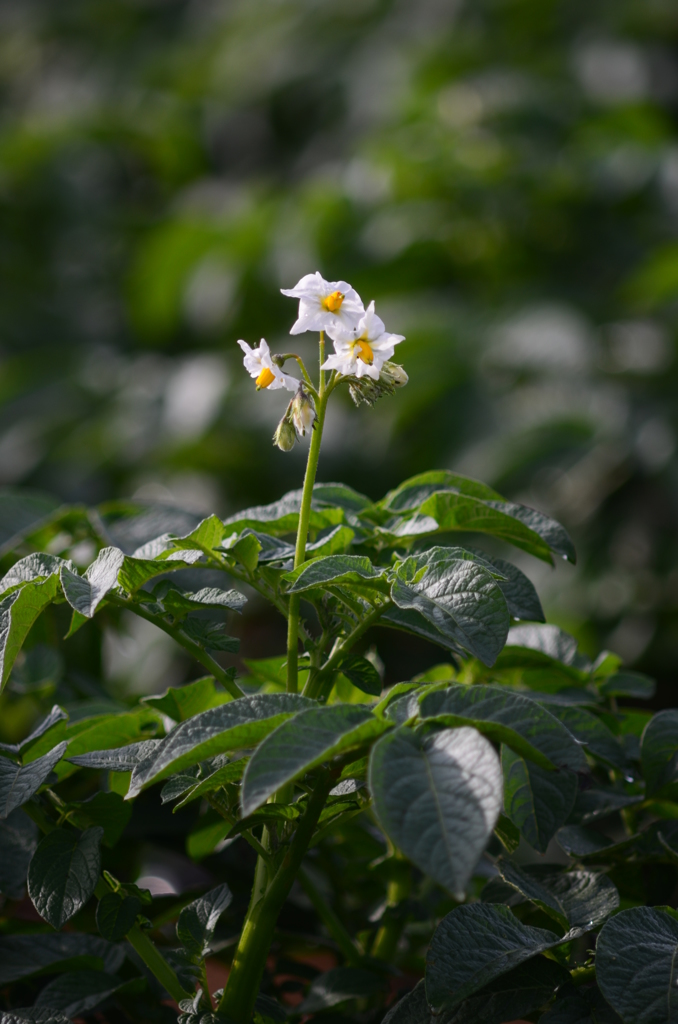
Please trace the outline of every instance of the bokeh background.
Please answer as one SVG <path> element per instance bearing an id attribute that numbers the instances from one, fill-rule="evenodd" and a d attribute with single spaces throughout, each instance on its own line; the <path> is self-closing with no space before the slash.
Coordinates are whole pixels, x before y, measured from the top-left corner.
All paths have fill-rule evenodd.
<path id="1" fill-rule="evenodd" d="M 678 652 L 678 361 L 678 6 L 669 0 L 249 0 L 2 0 L 0 15 L 0 483 L 90 504 L 118 496 L 221 515 L 274 498 L 301 483 L 305 449 L 284 456 L 270 444 L 285 394 L 255 393 L 242 367 L 237 338 L 285 347 L 296 305 L 278 293 L 310 270 L 348 280 L 379 309 L 389 329 L 408 336 L 397 352 L 410 376 L 409 386 L 371 410 L 336 401 L 328 423 L 320 479 L 341 479 L 375 498 L 409 474 L 444 466 L 481 478 L 508 496 L 545 510 L 566 524 L 578 547 L 579 565 L 550 569 L 517 557 L 539 587 L 549 619 L 574 632 L 591 654 L 606 646 L 659 679 L 658 705 L 671 705 Z M 105 641 L 104 672 L 142 690 L 162 687 L 177 671 L 165 639 L 143 632 Z M 253 607 L 245 654 L 277 654 L 279 628 Z M 310 335 L 293 346 L 310 357 Z"/>

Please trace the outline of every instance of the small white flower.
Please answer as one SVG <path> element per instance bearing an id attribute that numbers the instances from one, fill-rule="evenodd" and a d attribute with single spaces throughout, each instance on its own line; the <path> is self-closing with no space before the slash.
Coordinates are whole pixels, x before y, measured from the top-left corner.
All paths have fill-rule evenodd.
<path id="1" fill-rule="evenodd" d="M 387 333 L 383 321 L 376 315 L 373 300 L 357 325 L 352 331 L 343 331 L 334 335 L 335 354 L 329 356 L 321 369 L 334 369 L 345 376 L 352 375 L 359 378 L 367 376 L 378 381 L 384 363 L 393 356 L 395 345 L 404 340 L 404 336 Z"/>
<path id="2" fill-rule="evenodd" d="M 351 330 L 357 325 L 364 312 L 364 306 L 357 292 L 345 281 L 328 282 L 317 272 L 303 277 L 293 289 L 281 289 L 283 295 L 299 298 L 298 318 L 289 334 L 298 334 L 308 331 L 326 331 L 333 338 L 338 330 Z"/>
<path id="3" fill-rule="evenodd" d="M 282 388 L 292 391 L 296 391 L 299 383 L 297 379 L 285 374 L 272 360 L 267 342 L 262 338 L 260 345 L 253 350 L 243 339 L 237 342 L 245 354 L 243 362 L 246 369 L 255 381 L 257 389 L 266 389 L 274 390 Z"/>

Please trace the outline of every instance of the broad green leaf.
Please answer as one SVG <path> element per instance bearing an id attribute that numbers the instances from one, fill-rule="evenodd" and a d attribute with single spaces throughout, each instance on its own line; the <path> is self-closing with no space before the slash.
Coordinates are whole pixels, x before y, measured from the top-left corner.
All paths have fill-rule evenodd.
<path id="1" fill-rule="evenodd" d="M 34 744 L 23 757 L 25 761 L 34 760 L 45 748 L 50 749 L 57 740 L 67 741 L 68 745 L 67 751 L 69 760 L 79 755 L 104 749 L 112 749 L 150 736 L 160 728 L 160 716 L 153 709 L 140 707 L 129 712 L 99 716 L 66 724 L 60 722 Z M 72 773 L 71 765 L 65 759 L 56 769 L 61 779 Z"/>
<path id="2" fill-rule="evenodd" d="M 248 599 L 236 590 L 224 590 L 212 587 L 204 588 L 195 592 L 182 591 L 173 581 L 162 581 L 153 588 L 153 594 L 162 602 L 165 609 L 175 614 L 179 614 L 197 610 L 208 607 L 223 608 L 240 613 Z"/>
<path id="3" fill-rule="evenodd" d="M 118 574 L 125 557 L 123 552 L 115 547 L 106 547 L 100 551 L 96 559 L 87 569 L 83 577 L 74 570 L 62 565 L 60 577 L 64 595 L 75 612 L 87 618 L 91 618 L 104 598 L 117 584 Z"/>
<path id="4" fill-rule="evenodd" d="M 544 613 L 535 587 L 526 575 L 511 563 L 500 558 L 492 557 L 491 564 L 507 577 L 506 581 L 499 580 L 498 584 L 504 595 L 511 616 L 516 619 L 540 622 L 545 622 Z"/>
<path id="5" fill-rule="evenodd" d="M 566 767 L 576 771 L 585 771 L 587 766 L 583 751 L 570 732 L 556 717 L 529 697 L 504 687 L 478 684 L 472 686 L 456 685 L 444 690 L 437 690 L 424 696 L 421 701 L 420 712 L 423 718 L 435 718 L 448 726 L 472 725 L 498 743 L 505 743 L 520 754 L 546 769 Z"/>
<path id="6" fill-rule="evenodd" d="M 127 798 L 132 798 L 148 785 L 180 770 L 214 755 L 241 748 L 254 746 L 286 719 L 313 704 L 308 698 L 294 694 L 263 694 L 239 698 L 216 708 L 210 709 L 178 725 L 159 745 L 148 760 L 135 769 Z"/>
<path id="7" fill-rule="evenodd" d="M 600 924 L 619 907 L 619 895 L 615 886 L 604 874 L 584 870 L 560 872 L 544 865 L 528 865 L 521 868 L 502 857 L 497 864 L 502 878 L 505 882 L 543 910 L 567 931 L 571 929 L 591 930 Z"/>
<path id="8" fill-rule="evenodd" d="M 570 822 L 584 823 L 596 820 L 617 812 L 625 808 L 640 804 L 644 799 L 644 793 L 630 795 L 621 788 L 603 787 L 600 785 L 578 791 L 574 807 L 569 818 Z"/>
<path id="9" fill-rule="evenodd" d="M 25 890 L 28 866 L 38 844 L 38 830 L 36 825 L 21 809 L 17 808 L 3 820 L 0 820 L 0 893 L 11 899 L 21 899 Z"/>
<path id="10" fill-rule="evenodd" d="M 78 766 L 117 772 L 131 772 L 139 764 L 150 757 L 163 741 L 158 739 L 151 739 L 129 744 L 120 748 L 97 750 L 67 758 L 67 760 Z"/>
<path id="11" fill-rule="evenodd" d="M 249 527 L 253 530 L 278 536 L 297 532 L 302 491 L 298 490 L 287 493 L 281 500 L 268 505 L 253 507 L 238 513 L 226 519 L 224 523 L 227 533 L 229 527 L 236 527 L 241 530 Z M 310 514 L 309 527 L 313 531 L 341 524 L 346 517 L 342 508 L 313 501 Z"/>
<path id="12" fill-rule="evenodd" d="M 22 538 L 34 532 L 51 519 L 62 506 L 60 501 L 52 496 L 23 489 L 16 491 L 7 488 L 0 493 L 0 556 L 3 556 L 14 548 Z"/>
<path id="13" fill-rule="evenodd" d="M 71 816 L 71 821 L 79 827 L 101 826 L 104 831 L 103 842 L 106 847 L 115 847 L 131 817 L 132 805 L 126 802 L 118 793 L 99 791 L 92 797 L 80 804 Z"/>
<path id="14" fill-rule="evenodd" d="M 124 938 L 136 922 L 136 918 L 141 911 L 142 905 L 140 900 L 134 896 L 126 896 L 117 892 L 107 892 L 98 903 L 96 914 L 96 921 L 99 932 L 106 939 L 112 942 L 120 941 Z"/>
<path id="15" fill-rule="evenodd" d="M 104 970 L 113 973 L 121 967 L 125 958 L 125 948 L 113 945 L 95 935 L 88 935 L 71 932 L 22 935 L 0 935 L 0 986 L 34 975 L 78 966 Z"/>
<path id="16" fill-rule="evenodd" d="M 294 1011 L 300 1014 L 314 1014 L 359 998 L 373 997 L 385 988 L 384 976 L 356 967 L 334 967 L 314 979 L 304 1000 Z"/>
<path id="17" fill-rule="evenodd" d="M 584 863 L 594 863 L 607 864 L 627 859 L 632 856 L 635 861 L 651 861 L 669 863 L 678 863 L 678 821 L 657 821 L 643 831 L 625 840 L 614 842 L 597 830 L 578 825 L 568 825 L 560 829 L 557 835 L 558 843 L 566 852 Z"/>
<path id="18" fill-rule="evenodd" d="M 439 1016 L 432 1014 L 426 999 L 425 981 L 420 981 L 412 992 L 392 1008 L 384 1018 L 382 1024 L 434 1024 L 439 1020 L 444 1024 L 499 1024 L 506 1021 L 523 1019 L 549 1001 L 555 989 L 567 982 L 569 978 L 568 971 L 553 961 L 539 955 L 507 972 L 484 987 L 476 994 L 466 999 L 454 1009 L 445 1011 Z"/>
<path id="19" fill-rule="evenodd" d="M 225 819 L 212 810 L 200 817 L 188 836 L 186 840 L 186 851 L 191 859 L 198 862 L 213 852 L 215 848 L 228 834 L 230 826 Z"/>
<path id="20" fill-rule="evenodd" d="M 256 571 L 262 549 L 262 543 L 255 534 L 247 534 L 246 534 L 237 539 L 230 549 L 231 554 L 252 574 Z"/>
<path id="21" fill-rule="evenodd" d="M 98 882 L 101 861 L 99 848 L 103 833 L 102 827 L 94 827 L 80 834 L 70 829 L 58 828 L 44 836 L 38 845 L 28 870 L 28 893 L 38 913 L 56 929 L 60 929 L 91 897 Z"/>
<path id="22" fill-rule="evenodd" d="M 655 694 L 656 688 L 655 680 L 640 673 L 623 671 L 610 676 L 598 683 L 599 692 L 606 696 L 615 696 L 650 700 Z"/>
<path id="23" fill-rule="evenodd" d="M 539 1024 L 623 1024 L 621 1019 L 604 998 L 597 987 L 592 988 L 588 986 L 578 990 L 571 984 L 561 988 L 554 1003 L 539 1019 Z"/>
<path id="24" fill-rule="evenodd" d="M 341 660 L 338 667 L 341 673 L 348 678 L 351 683 L 363 692 L 375 696 L 381 696 L 382 682 L 380 674 L 371 662 L 366 658 L 356 655 L 348 655 Z"/>
<path id="25" fill-rule="evenodd" d="M 500 814 L 494 830 L 495 834 L 500 841 L 505 850 L 509 853 L 513 853 L 518 847 L 520 843 L 520 833 L 518 829 L 506 815 Z"/>
<path id="26" fill-rule="evenodd" d="M 224 631 L 224 626 L 220 623 L 215 623 L 202 618 L 188 618 L 180 624 L 182 632 L 206 650 L 224 651 L 237 654 L 240 644 L 240 639 L 227 635 Z"/>
<path id="27" fill-rule="evenodd" d="M 160 559 L 164 560 L 182 556 L 180 552 L 217 548 L 221 543 L 225 532 L 223 523 L 217 516 L 211 515 L 199 523 L 189 532 L 181 536 L 177 536 L 173 533 L 165 533 L 147 542 L 133 552 L 132 558 L 148 560 Z"/>
<path id="28" fill-rule="evenodd" d="M 67 743 L 60 743 L 53 750 L 36 760 L 21 766 L 5 757 L 0 757 L 0 819 L 6 818 L 17 808 L 29 800 L 47 779 L 55 766 L 66 753 Z"/>
<path id="29" fill-rule="evenodd" d="M 162 788 L 160 795 L 161 803 L 164 804 L 172 801 L 192 789 L 200 779 L 202 773 L 200 764 L 186 769 L 182 772 L 175 774 L 170 777 Z"/>
<path id="30" fill-rule="evenodd" d="M 547 624 L 513 626 L 510 630 L 506 642 L 506 649 L 501 660 L 501 666 L 515 664 L 522 666 L 531 665 L 549 667 L 555 662 L 574 669 L 573 679 L 581 678 L 582 671 L 588 672 L 591 666 L 589 661 L 578 653 L 576 639 L 555 625 Z"/>
<path id="31" fill-rule="evenodd" d="M 31 732 L 25 739 L 15 744 L 0 743 L 0 751 L 4 751 L 18 755 L 21 754 L 29 748 L 55 725 L 59 722 L 68 720 L 68 714 L 62 709 L 58 705 L 54 705 L 49 713 Z"/>
<path id="32" fill-rule="evenodd" d="M 142 698 L 142 703 L 163 713 L 176 722 L 183 721 L 217 704 L 224 702 L 231 698 L 217 691 L 213 677 L 206 676 L 190 683 L 175 687 L 170 687 L 161 695 Z M 226 700 L 221 700 L 222 695 Z"/>
<path id="33" fill-rule="evenodd" d="M 225 882 L 194 901 L 182 909 L 176 928 L 177 937 L 183 948 L 194 961 L 199 961 L 207 954 L 213 934 L 221 914 L 225 911 L 232 901 L 232 894 Z"/>
<path id="34" fill-rule="evenodd" d="M 596 948 L 596 977 L 605 999 L 618 1012 L 625 1024 L 678 1024 L 678 920 L 675 912 L 655 907 L 635 907 L 618 913 L 606 923 L 599 936 Z"/>
<path id="35" fill-rule="evenodd" d="M 33 624 L 45 607 L 53 601 L 57 594 L 59 587 L 58 576 L 52 575 L 41 581 L 26 583 L 19 589 L 13 591 L 0 601 L 0 690 L 4 687 L 17 656 Z"/>
<path id="36" fill-rule="evenodd" d="M 339 507 L 351 512 L 360 512 L 371 506 L 372 502 L 368 497 L 343 483 L 335 482 L 328 483 L 315 483 L 313 489 L 313 501 L 319 507 Z"/>
<path id="37" fill-rule="evenodd" d="M 54 575 L 58 575 L 63 567 L 74 568 L 73 563 L 65 560 L 60 557 L 41 552 L 34 552 L 16 562 L 0 581 L 0 595 L 7 595 L 22 587 L 27 583 L 43 581 Z"/>
<path id="38" fill-rule="evenodd" d="M 273 803 L 267 803 L 252 813 L 241 818 L 228 830 L 227 837 L 231 838 L 263 824 L 274 823 L 285 823 L 296 820 L 299 816 L 304 804 L 296 803 L 292 805 Z"/>
<path id="39" fill-rule="evenodd" d="M 390 723 L 374 716 L 370 710 L 360 706 L 343 704 L 326 707 L 315 707 L 301 712 L 290 720 L 281 724 L 260 745 L 250 760 L 244 773 L 241 797 L 242 815 L 249 815 L 285 784 L 299 778 L 307 772 L 340 754 L 370 741 L 390 727 Z"/>
<path id="40" fill-rule="evenodd" d="M 241 758 L 219 767 L 190 787 L 181 801 L 175 806 L 174 811 L 178 811 L 189 803 L 203 796 L 220 788 L 227 783 L 240 782 L 247 763 L 247 758 Z"/>
<path id="41" fill-rule="evenodd" d="M 145 979 L 137 978 L 125 981 L 104 972 L 88 970 L 79 970 L 57 976 L 43 988 L 36 999 L 36 1007 L 44 1006 L 59 1010 L 71 1018 L 79 1017 L 94 1009 L 115 994 L 125 992 L 131 994 L 140 993 L 145 987 Z"/>
<path id="42" fill-rule="evenodd" d="M 287 588 L 289 593 L 297 593 L 317 587 L 324 587 L 329 585 L 348 584 L 364 581 L 383 581 L 384 570 L 375 569 L 368 557 L 356 555 L 333 555 L 323 558 L 313 559 L 304 563 L 299 568 L 284 574 L 282 578 L 291 585 Z"/>
<path id="43" fill-rule="evenodd" d="M 435 1013 L 453 1008 L 498 978 L 539 954 L 558 945 L 567 940 L 567 936 L 559 937 L 551 931 L 524 925 L 504 905 L 486 904 L 478 902 L 455 908 L 443 918 L 435 931 L 427 954 L 425 983 L 427 999 Z"/>
<path id="44" fill-rule="evenodd" d="M 434 470 L 419 474 L 405 481 L 387 495 L 379 504 L 385 509 L 396 512 L 407 512 L 419 509 L 425 500 L 438 492 L 445 489 L 454 490 L 461 494 L 466 494 L 483 500 L 501 500 L 501 495 L 480 481 L 465 477 L 447 470 Z"/>
<path id="45" fill-rule="evenodd" d="M 463 560 L 435 563 L 426 569 L 421 579 L 405 583 L 398 575 L 391 588 L 392 599 L 399 608 L 417 611 L 454 644 L 462 647 L 488 665 L 494 663 L 505 642 L 509 626 L 509 614 L 503 594 L 489 572 L 475 562 Z"/>
<path id="46" fill-rule="evenodd" d="M 401 728 L 381 738 L 370 753 L 369 788 L 373 796 L 375 812 L 382 826 L 394 843 L 423 871 L 439 884 L 460 898 L 493 829 L 501 809 L 501 770 L 498 758 L 491 744 L 473 728 L 445 729 L 426 736 Z"/>
<path id="47" fill-rule="evenodd" d="M 609 766 L 628 773 L 630 766 L 625 752 L 620 742 L 600 718 L 581 707 L 564 706 L 549 702 L 549 710 L 586 749 L 591 756 Z"/>
<path id="48" fill-rule="evenodd" d="M 396 606 L 392 606 L 385 611 L 380 618 L 379 624 L 388 627 L 399 629 L 420 636 L 449 651 L 465 656 L 466 653 L 460 643 L 455 642 L 449 635 L 443 633 L 415 609 L 402 609 Z"/>
<path id="49" fill-rule="evenodd" d="M 188 568 L 204 556 L 201 550 L 181 550 L 171 554 L 165 559 L 142 558 L 133 556 L 125 556 L 124 560 L 118 574 L 118 583 L 125 592 L 133 594 L 149 580 L 163 574 L 172 572 L 182 569 Z"/>
<path id="50" fill-rule="evenodd" d="M 567 819 L 574 805 L 578 788 L 577 775 L 567 769 L 548 771 L 528 762 L 506 746 L 502 746 L 502 765 L 504 776 L 504 806 L 506 814 L 520 830 L 527 842 L 540 852 L 545 852 L 551 839 Z"/>
<path id="51" fill-rule="evenodd" d="M 648 795 L 663 793 L 667 796 L 674 792 L 678 792 L 678 751 L 678 709 L 668 709 L 659 712 L 649 721 L 643 733 L 641 743 L 641 762 Z"/>

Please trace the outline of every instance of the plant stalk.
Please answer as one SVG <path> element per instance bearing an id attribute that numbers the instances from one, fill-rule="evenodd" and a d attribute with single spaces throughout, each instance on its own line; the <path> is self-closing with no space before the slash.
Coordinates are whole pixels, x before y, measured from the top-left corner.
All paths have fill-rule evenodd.
<path id="1" fill-rule="evenodd" d="M 237 1024 L 249 1024 L 251 1018 L 278 917 L 295 879 L 328 795 L 336 780 L 337 772 L 323 771 L 320 776 L 311 795 L 305 812 L 300 820 L 293 838 L 281 864 L 266 892 L 258 902 L 251 904 L 234 957 L 226 986 L 218 1010 Z"/>
<path id="2" fill-rule="evenodd" d="M 301 885 L 312 904 L 316 912 L 349 964 L 358 965 L 361 961 L 362 955 L 345 927 L 332 908 L 322 895 L 306 872 L 300 867 L 297 877 Z"/>

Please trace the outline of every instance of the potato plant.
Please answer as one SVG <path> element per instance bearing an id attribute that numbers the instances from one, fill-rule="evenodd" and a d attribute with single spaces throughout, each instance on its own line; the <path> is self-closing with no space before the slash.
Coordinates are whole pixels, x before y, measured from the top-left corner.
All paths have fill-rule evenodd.
<path id="1" fill-rule="evenodd" d="M 639 710 L 654 684 L 605 651 L 592 663 L 562 629 L 546 624 L 536 590 L 521 570 L 497 554 L 503 543 L 544 561 L 576 559 L 572 542 L 558 522 L 449 470 L 423 472 L 375 501 L 341 483 L 315 482 L 327 404 L 334 390 L 346 383 L 356 403 L 372 404 L 407 383 L 407 374 L 391 357 L 400 341 L 346 283 L 309 275 L 288 293 L 301 301 L 292 334 L 319 330 L 319 372 L 314 381 L 299 355 L 240 343 L 259 392 L 284 387 L 295 393 L 273 439 L 283 451 L 311 435 L 303 489 L 224 519 L 212 515 L 188 529 L 149 530 L 160 514 L 125 503 L 56 509 L 36 495 L 5 495 L 0 507 L 14 561 L 0 582 L 0 672 L 3 687 L 49 676 L 50 649 L 33 641 L 40 615 L 67 624 L 66 647 L 102 623 L 137 616 L 168 634 L 196 664 L 193 681 L 155 696 L 104 706 L 84 697 L 53 709 L 23 741 L 0 749 L 0 889 L 4 895 L 0 955 L 3 1021 L 128 1020 L 242 1024 L 319 1016 L 396 1024 L 497 1024 L 519 1018 L 551 1024 L 671 1024 L 678 1021 L 678 712 Z M 287 651 L 278 658 L 248 660 L 241 676 L 218 655 L 239 651 L 228 625 L 254 594 L 268 601 L 287 622 Z M 139 884 L 138 862 L 161 820 L 171 843 L 204 869 L 197 889 L 158 896 Z M 379 659 L 369 641 L 376 627 L 422 637 L 444 651 L 440 665 L 383 689 Z M 69 553 L 86 540 L 99 552 L 82 572 Z M 301 368 L 299 380 L 283 370 L 290 359 Z M 212 983 L 215 965 L 222 965 L 223 984 Z"/>

